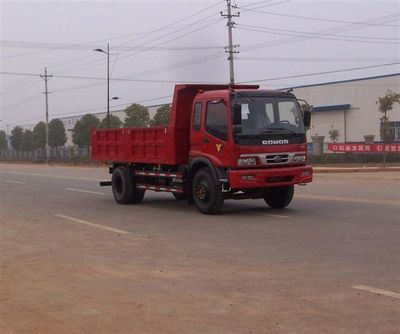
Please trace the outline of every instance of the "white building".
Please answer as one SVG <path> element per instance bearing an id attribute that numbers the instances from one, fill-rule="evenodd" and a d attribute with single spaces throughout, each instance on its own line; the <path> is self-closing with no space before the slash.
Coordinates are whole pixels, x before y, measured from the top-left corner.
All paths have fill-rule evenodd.
<path id="1" fill-rule="evenodd" d="M 325 136 L 325 142 L 330 142 L 329 130 L 334 129 L 339 129 L 339 135 L 338 142 L 364 142 L 364 135 L 375 135 L 375 141 L 380 141 L 380 122 L 379 118 L 383 115 L 379 114 L 377 102 L 379 97 L 383 97 L 389 89 L 400 94 L 400 73 L 371 77 L 301 86 L 291 88 L 298 99 L 304 99 L 313 107 L 312 122 L 308 137 L 315 135 Z M 387 113 L 390 121 L 389 125 L 393 130 L 395 134 L 395 141 L 400 141 L 400 104 L 395 104 L 392 110 Z"/>

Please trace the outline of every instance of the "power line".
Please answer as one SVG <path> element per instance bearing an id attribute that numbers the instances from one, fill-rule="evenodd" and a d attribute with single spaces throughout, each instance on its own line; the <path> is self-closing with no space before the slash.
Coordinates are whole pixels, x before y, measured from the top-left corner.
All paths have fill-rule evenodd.
<path id="1" fill-rule="evenodd" d="M 120 44 L 120 46 L 125 45 L 133 41 L 135 41 L 153 34 L 164 30 L 169 28 L 188 19 L 208 10 L 219 5 L 220 4 L 220 0 L 219 1 L 199 11 L 198 11 L 165 26 L 163 26 L 155 30 L 139 33 L 140 37 L 135 38 L 134 40 L 130 40 L 127 42 Z M 83 59 L 87 58 L 94 57 L 94 55 L 86 56 L 82 57 L 69 61 L 53 65 L 50 65 L 54 68 L 56 66 L 62 65 L 66 63 L 71 63 Z M 117 37 L 105 39 L 94 41 L 92 43 L 115 40 L 127 37 L 132 36 L 132 34 L 127 34 L 129 35 L 124 35 Z M 94 62 L 97 65 L 99 65 L 105 61 L 103 59 L 98 61 L 92 62 L 89 64 L 93 65 Z M 49 50 L 42 50 L 38 52 L 48 52 Z M 62 49 L 66 46 L 60 46 L 59 50 Z M 13 56 L 8 56 L 5 58 L 17 56 L 19 55 L 15 55 Z M 189 23 L 188 26 L 192 26 L 192 23 Z M 38 53 L 37 51 L 33 53 Z M 33 54 L 32 52 L 28 54 Z"/>
<path id="2" fill-rule="evenodd" d="M 267 47 L 270 47 L 287 44 L 304 40 L 311 38 L 310 36 L 298 38 L 300 37 L 296 36 L 294 37 L 290 37 L 282 39 L 282 38 L 266 42 L 258 43 L 249 45 L 246 47 L 242 47 L 241 53 L 257 50 Z M 355 27 L 348 24 L 344 25 L 338 26 L 332 28 L 319 30 L 313 33 L 337 33 L 363 29 L 367 27 L 363 26 L 357 26 Z M 377 17 L 362 21 L 360 22 L 365 22 L 365 21 L 377 23 L 388 22 L 396 20 L 400 14 L 393 14 Z"/>
<path id="3" fill-rule="evenodd" d="M 290 76 L 276 77 L 263 79 L 253 80 L 243 81 L 239 83 L 243 84 L 258 82 L 261 82 L 278 80 L 295 78 L 304 77 L 314 76 L 319 75 L 336 73 L 366 69 L 385 67 L 400 64 L 400 62 L 395 62 L 391 63 L 384 64 L 378 65 L 374 65 L 361 67 L 333 70 L 321 72 L 317 72 L 304 74 Z"/>
<path id="4" fill-rule="evenodd" d="M 167 34 L 155 39 L 141 45 L 142 50 L 132 53 L 128 53 L 123 56 L 119 56 L 120 60 L 140 54 L 144 52 L 150 51 L 154 48 L 165 44 L 175 40 L 186 36 L 207 28 L 208 28 L 213 24 L 217 23 L 220 19 L 213 19 L 213 23 L 207 23 L 195 29 L 190 31 L 174 37 L 168 40 L 162 42 L 154 46 L 150 46 L 146 47 L 144 46 L 152 42 L 162 39 L 167 36 L 175 33 L 182 30 L 181 29 L 177 30 L 173 33 Z M 89 68 L 100 65 L 98 64 L 92 62 L 76 67 L 71 70 L 65 71 L 61 73 L 75 72 L 75 71 Z M 204 23 L 204 20 L 199 20 L 192 24 L 193 25 L 200 22 Z M 104 62 L 102 60 L 100 63 Z"/>
<path id="5" fill-rule="evenodd" d="M 14 58 L 17 57 L 30 55 L 40 53 L 44 53 L 53 51 L 62 50 L 68 47 L 72 47 L 75 45 L 80 45 L 78 44 L 64 44 L 66 45 L 59 44 L 59 46 L 52 45 L 55 46 L 53 47 L 47 47 L 46 50 L 40 50 L 29 52 L 11 55 L 0 57 L 0 59 Z M 7 47 L 25 48 L 29 48 L 28 43 L 31 45 L 30 48 L 38 48 L 33 45 L 36 44 L 46 44 L 44 43 L 35 43 L 19 41 L 6 41 L 2 40 L 1 42 L 2 44 L 7 43 L 9 43 L 9 45 L 4 45 Z M 89 42 L 90 43 L 97 43 L 105 41 L 109 41 L 113 40 L 120 39 L 127 37 L 132 37 L 132 34 L 127 34 L 129 35 L 124 35 L 112 38 L 97 40 Z M 143 33 L 139 33 L 136 35 L 146 35 L 150 32 L 141 32 Z M 21 43 L 18 47 L 17 43 Z M 52 44 L 47 43 L 47 45 L 51 45 Z M 13 46 L 11 43 L 15 43 Z"/>
<path id="6" fill-rule="evenodd" d="M 216 53 L 208 55 L 188 60 L 188 61 L 176 63 L 169 65 L 140 72 L 130 74 L 124 78 L 134 77 L 137 78 L 141 76 L 145 76 L 153 74 L 171 70 L 192 65 L 197 65 L 201 63 L 207 62 L 223 56 L 222 54 Z M 54 90 L 51 92 L 55 93 L 59 93 L 71 91 L 78 89 L 85 88 L 90 88 L 106 84 L 103 82 L 102 83 L 88 84 L 84 85 L 80 85 L 62 89 Z"/>
<path id="7" fill-rule="evenodd" d="M 220 5 L 221 0 L 218 0 L 218 1 L 207 7 L 202 9 L 182 18 L 171 23 L 161 27 L 155 30 L 150 34 L 147 35 L 147 36 L 167 29 L 175 26 L 179 23 L 181 23 L 189 19 L 207 11 L 215 7 Z M 133 41 L 131 40 L 121 44 L 120 45 L 120 46 L 125 45 Z M 197 22 L 187 24 L 187 26 L 194 24 L 199 21 L 195 21 Z M 142 38 L 140 38 L 133 40 L 135 41 Z M 182 29 L 183 28 L 179 27 L 178 30 Z M 168 33 L 167 35 L 164 36 L 168 36 Z"/>
<path id="8" fill-rule="evenodd" d="M 9 97 L 22 91 L 26 91 L 26 89 L 30 88 L 36 85 L 40 82 L 33 78 L 29 78 L 27 79 L 23 79 L 18 83 L 14 86 L 8 87 L 0 94 L 3 99 Z"/>
<path id="9" fill-rule="evenodd" d="M 363 22 L 347 21 L 343 20 L 333 19 L 314 17 L 296 15 L 265 11 L 262 11 L 254 9 L 246 9 L 244 10 L 248 11 L 264 14 L 275 16 L 285 17 L 296 18 L 307 20 L 317 21 L 321 22 L 325 22 L 342 23 L 355 25 L 372 26 L 393 27 L 399 27 L 400 25 L 391 25 L 375 23 Z"/>
<path id="10" fill-rule="evenodd" d="M 322 33 L 322 34 L 314 32 L 296 31 L 283 29 L 260 27 L 249 25 L 241 25 L 237 27 L 239 30 L 252 31 L 260 32 L 269 34 L 282 35 L 301 37 L 317 39 L 326 40 L 330 40 L 345 41 L 362 43 L 383 44 L 398 44 L 399 39 L 393 38 L 368 37 L 364 36 L 345 35 L 341 35 Z M 329 37 L 331 36 L 338 36 L 336 37 Z"/>
<path id="11" fill-rule="evenodd" d="M 297 34 L 297 33 L 282 32 L 278 32 L 278 29 L 273 29 L 273 28 L 269 31 L 265 29 L 247 28 L 243 28 L 240 26 L 236 29 L 247 31 L 252 31 L 265 33 L 269 34 L 278 35 L 292 36 L 309 38 L 313 39 L 330 40 L 341 41 L 361 43 L 374 44 L 387 44 L 396 45 L 400 43 L 396 42 L 385 41 L 371 40 L 362 40 L 346 38 L 342 38 L 328 37 L 322 34 L 318 35 L 311 33 L 307 33 L 305 32 Z"/>
<path id="12" fill-rule="evenodd" d="M 5 110 L 19 106 L 27 103 L 36 98 L 40 97 L 39 93 L 34 95 L 28 97 L 28 98 L 21 100 L 17 103 L 9 104 L 11 105 L 1 106 L 1 110 Z"/>
<path id="13" fill-rule="evenodd" d="M 104 61 L 102 58 L 101 60 L 89 62 L 76 66 L 74 66 L 64 69 L 62 73 L 66 73 L 75 72 L 79 70 L 90 68 L 101 65 Z M 145 43 L 141 45 L 140 46 L 141 50 L 140 51 L 136 51 L 136 53 L 130 53 L 126 54 L 123 56 L 118 55 L 119 59 L 124 59 L 128 57 L 134 56 L 138 54 L 142 53 L 146 51 L 151 51 L 156 46 L 148 47 L 143 47 L 147 44 Z M 189 34 L 205 28 L 209 26 L 208 24 L 207 24 L 198 29 L 196 29 L 188 33 L 186 33 L 171 40 L 166 41 L 160 44 L 160 45 L 165 44 L 171 41 L 187 35 Z M 154 41 L 157 40 L 156 38 Z M 119 53 L 122 54 L 123 52 Z M 149 43 L 152 41 L 148 42 Z"/>
<path id="14" fill-rule="evenodd" d="M 329 33 L 324 33 L 312 32 L 295 30 L 281 29 L 276 28 L 259 26 L 241 24 L 238 26 L 242 27 L 251 28 L 269 31 L 271 30 L 275 31 L 279 31 L 291 33 L 312 35 L 325 36 L 334 36 L 342 38 L 366 39 L 380 40 L 395 41 L 399 41 L 399 38 L 383 37 L 368 36 L 348 35 L 340 35 Z"/>
<path id="15" fill-rule="evenodd" d="M 301 62 L 383 62 L 381 61 L 389 62 L 395 62 L 399 58 L 377 58 L 379 57 L 372 58 L 350 57 L 327 57 L 323 58 L 319 57 L 238 57 L 237 60 L 252 61 L 278 61 Z"/>
<path id="16" fill-rule="evenodd" d="M 196 32 L 201 29 L 196 29 L 190 32 L 161 43 L 157 45 L 146 48 L 146 45 L 172 35 L 200 23 L 203 23 L 207 21 L 203 18 L 194 22 L 188 23 L 186 27 L 182 28 L 178 28 L 174 30 L 156 38 L 149 41 L 143 43 L 137 46 L 139 48 L 144 48 L 132 54 L 127 54 L 119 59 L 122 59 L 139 54 L 146 51 L 150 51 L 156 47 L 160 47 L 160 46 L 169 42 L 185 36 L 192 33 Z M 184 21 L 210 9 L 220 4 L 220 0 L 218 2 L 179 20 L 173 22 L 156 30 L 152 33 L 148 34 L 146 37 L 160 31 L 162 31 Z M 67 72 L 73 72 L 79 69 L 84 69 L 100 65 L 104 61 L 102 60 L 100 61 L 87 63 L 72 69 Z M 141 39 L 141 37 L 134 39 L 118 46 L 126 45 L 128 43 Z M 200 28 L 203 29 L 209 26 L 209 23 Z M 122 53 L 127 52 L 123 51 Z"/>
<path id="17" fill-rule="evenodd" d="M 131 82 L 136 82 L 159 83 L 196 83 L 201 84 L 205 82 L 200 82 L 194 81 L 186 82 L 170 80 L 147 79 L 140 79 L 120 78 L 110 78 L 110 81 L 119 81 L 124 82 L 122 81 Z M 84 76 L 59 75 L 53 75 L 53 78 L 70 79 L 77 79 L 92 80 L 105 81 L 108 79 L 100 77 Z M 34 73 L 12 72 L 10 72 L 0 71 L 0 74 L 7 75 L 24 76 L 28 76 L 39 77 L 40 75 L 41 74 Z M 216 84 L 220 82 L 215 82 Z"/>
<path id="18" fill-rule="evenodd" d="M 213 60 L 220 57 L 224 57 L 222 56 L 224 55 L 218 52 L 195 58 L 192 58 L 188 60 L 183 62 L 181 61 L 173 64 L 160 67 L 140 72 L 133 73 L 125 77 L 133 77 L 137 78 L 141 76 L 145 76 L 153 74 L 171 70 L 184 67 L 191 65 L 196 65 L 209 61 Z"/>
<path id="19" fill-rule="evenodd" d="M 0 40 L 4 47 L 26 48 L 30 48 L 52 50 L 61 50 L 84 51 L 86 52 L 91 49 L 96 48 L 97 44 L 72 44 L 50 43 L 32 42 L 20 41 Z M 224 46 L 206 46 L 192 46 L 158 47 L 153 47 L 152 50 L 157 51 L 177 51 L 200 50 L 220 49 Z M 119 51 L 127 51 L 142 50 L 146 49 L 145 47 L 135 46 L 114 46 L 112 50 Z M 0 57 L 1 58 L 8 58 L 8 56 L 4 57 Z M 192 26 L 192 24 L 189 25 Z"/>
<path id="20" fill-rule="evenodd" d="M 292 1 L 290 0 L 284 0 L 273 3 L 271 2 L 274 0 L 263 0 L 265 1 L 260 1 L 242 6 L 240 7 L 244 10 L 242 11 L 249 10 L 248 7 L 253 7 L 251 9 L 257 9 L 262 8 L 269 7 L 285 3 L 290 2 Z M 266 3 L 266 4 L 254 7 L 251 6 L 254 6 L 262 3 Z"/>

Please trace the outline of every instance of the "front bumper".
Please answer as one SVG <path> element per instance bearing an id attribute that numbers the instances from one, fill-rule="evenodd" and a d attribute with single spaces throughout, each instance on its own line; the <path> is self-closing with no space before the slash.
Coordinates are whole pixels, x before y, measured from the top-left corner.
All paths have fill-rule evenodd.
<path id="1" fill-rule="evenodd" d="M 312 182 L 313 176 L 313 170 L 311 166 L 296 166 L 292 167 L 273 168 L 263 169 L 246 169 L 230 170 L 228 173 L 229 184 L 230 188 L 235 189 L 264 188 L 270 187 L 285 186 Z"/>

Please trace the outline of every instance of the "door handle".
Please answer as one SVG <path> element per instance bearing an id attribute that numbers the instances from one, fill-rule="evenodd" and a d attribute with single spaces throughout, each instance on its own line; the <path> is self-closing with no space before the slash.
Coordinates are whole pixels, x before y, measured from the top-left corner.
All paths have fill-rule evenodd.
<path id="1" fill-rule="evenodd" d="M 205 144 L 209 144 L 209 140 L 206 138 L 202 138 L 202 142 Z"/>

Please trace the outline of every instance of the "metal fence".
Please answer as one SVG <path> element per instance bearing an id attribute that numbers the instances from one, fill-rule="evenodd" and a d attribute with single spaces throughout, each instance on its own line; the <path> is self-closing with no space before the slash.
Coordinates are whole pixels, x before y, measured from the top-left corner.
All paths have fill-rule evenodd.
<path id="1" fill-rule="evenodd" d="M 49 161 L 85 161 L 90 160 L 90 148 L 66 147 L 49 147 Z M 2 150 L 0 152 L 0 161 L 46 161 L 46 148 L 29 151 L 17 151 L 12 149 Z"/>

